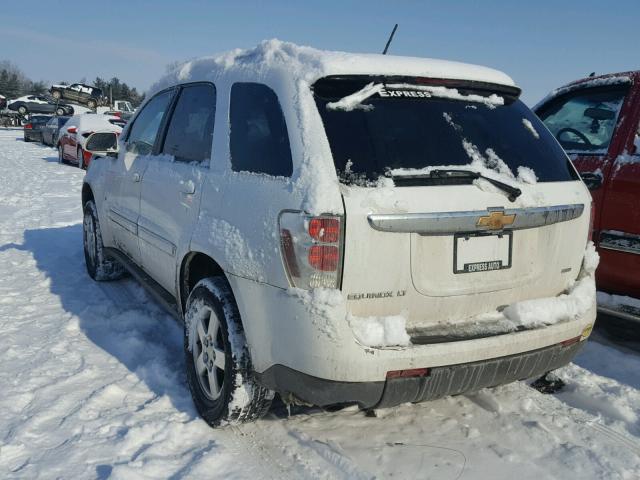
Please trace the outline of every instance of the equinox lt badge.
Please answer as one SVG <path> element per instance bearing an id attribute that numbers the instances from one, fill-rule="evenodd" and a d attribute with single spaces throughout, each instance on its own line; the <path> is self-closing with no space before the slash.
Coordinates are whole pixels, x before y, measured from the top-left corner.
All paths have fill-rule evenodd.
<path id="1" fill-rule="evenodd" d="M 348 294 L 347 297 L 348 300 L 352 300 L 375 299 L 384 298 L 401 297 L 406 295 L 406 290 L 399 290 L 395 293 L 392 291 L 378 292 L 362 293 Z"/>

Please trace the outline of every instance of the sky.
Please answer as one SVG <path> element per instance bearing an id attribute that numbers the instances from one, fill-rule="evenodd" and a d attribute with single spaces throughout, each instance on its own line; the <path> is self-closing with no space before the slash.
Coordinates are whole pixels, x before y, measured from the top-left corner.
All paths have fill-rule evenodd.
<path id="1" fill-rule="evenodd" d="M 637 33 L 640 22 L 640 0 L 606 2 L 601 0 L 473 1 L 333 1 L 234 1 L 172 0 L 50 1 L 3 2 L 0 11 L 0 60 L 11 60 L 33 80 L 74 82 L 116 76 L 143 92 L 162 75 L 169 63 L 217 53 L 236 48 L 250 48 L 265 39 L 274 38 L 323 49 L 357 52 L 381 52 L 394 24 L 399 26 L 389 54 L 449 59 L 489 66 L 507 72 L 523 90 L 522 99 L 531 106 L 553 89 L 592 72 L 603 73 L 640 69 L 640 40 Z"/>

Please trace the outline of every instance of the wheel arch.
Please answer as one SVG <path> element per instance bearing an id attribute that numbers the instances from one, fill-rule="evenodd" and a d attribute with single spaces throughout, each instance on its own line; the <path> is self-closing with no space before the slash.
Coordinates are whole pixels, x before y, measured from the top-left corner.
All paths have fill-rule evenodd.
<path id="1" fill-rule="evenodd" d="M 84 209 L 85 204 L 90 200 L 93 200 L 95 203 L 95 198 L 92 190 L 90 185 L 89 184 L 85 182 L 82 187 L 82 208 Z"/>
<path id="2" fill-rule="evenodd" d="M 199 281 L 205 278 L 215 276 L 220 276 L 227 280 L 224 270 L 217 261 L 207 254 L 199 251 L 191 251 L 184 256 L 181 263 L 179 274 L 179 286 L 178 284 L 180 306 L 183 313 L 184 313 L 188 297 L 193 288 Z"/>

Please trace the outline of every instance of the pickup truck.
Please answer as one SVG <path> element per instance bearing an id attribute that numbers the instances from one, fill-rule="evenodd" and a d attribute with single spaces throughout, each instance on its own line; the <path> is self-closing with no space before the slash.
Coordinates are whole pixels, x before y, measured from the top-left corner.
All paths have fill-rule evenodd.
<path id="1" fill-rule="evenodd" d="M 604 313 L 629 320 L 640 322 L 640 70 L 589 77 L 575 81 L 552 92 L 533 109 L 565 150 L 591 192 L 595 207 L 592 232 L 601 260 L 596 276 L 599 310 Z"/>

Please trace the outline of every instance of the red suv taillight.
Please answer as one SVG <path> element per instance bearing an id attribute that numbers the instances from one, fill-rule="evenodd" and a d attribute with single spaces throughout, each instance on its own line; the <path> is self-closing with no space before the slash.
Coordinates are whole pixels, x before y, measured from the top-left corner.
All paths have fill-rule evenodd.
<path id="1" fill-rule="evenodd" d="M 31 123 L 29 123 L 25 125 L 24 128 L 25 129 L 32 129 L 33 127 Z"/>
<path id="2" fill-rule="evenodd" d="M 286 211 L 281 213 L 279 220 L 281 252 L 285 269 L 291 285 L 298 288 L 308 289 L 319 288 L 339 288 L 341 279 L 342 263 L 343 222 L 342 217 L 330 215 L 309 216 L 299 212 Z"/>

